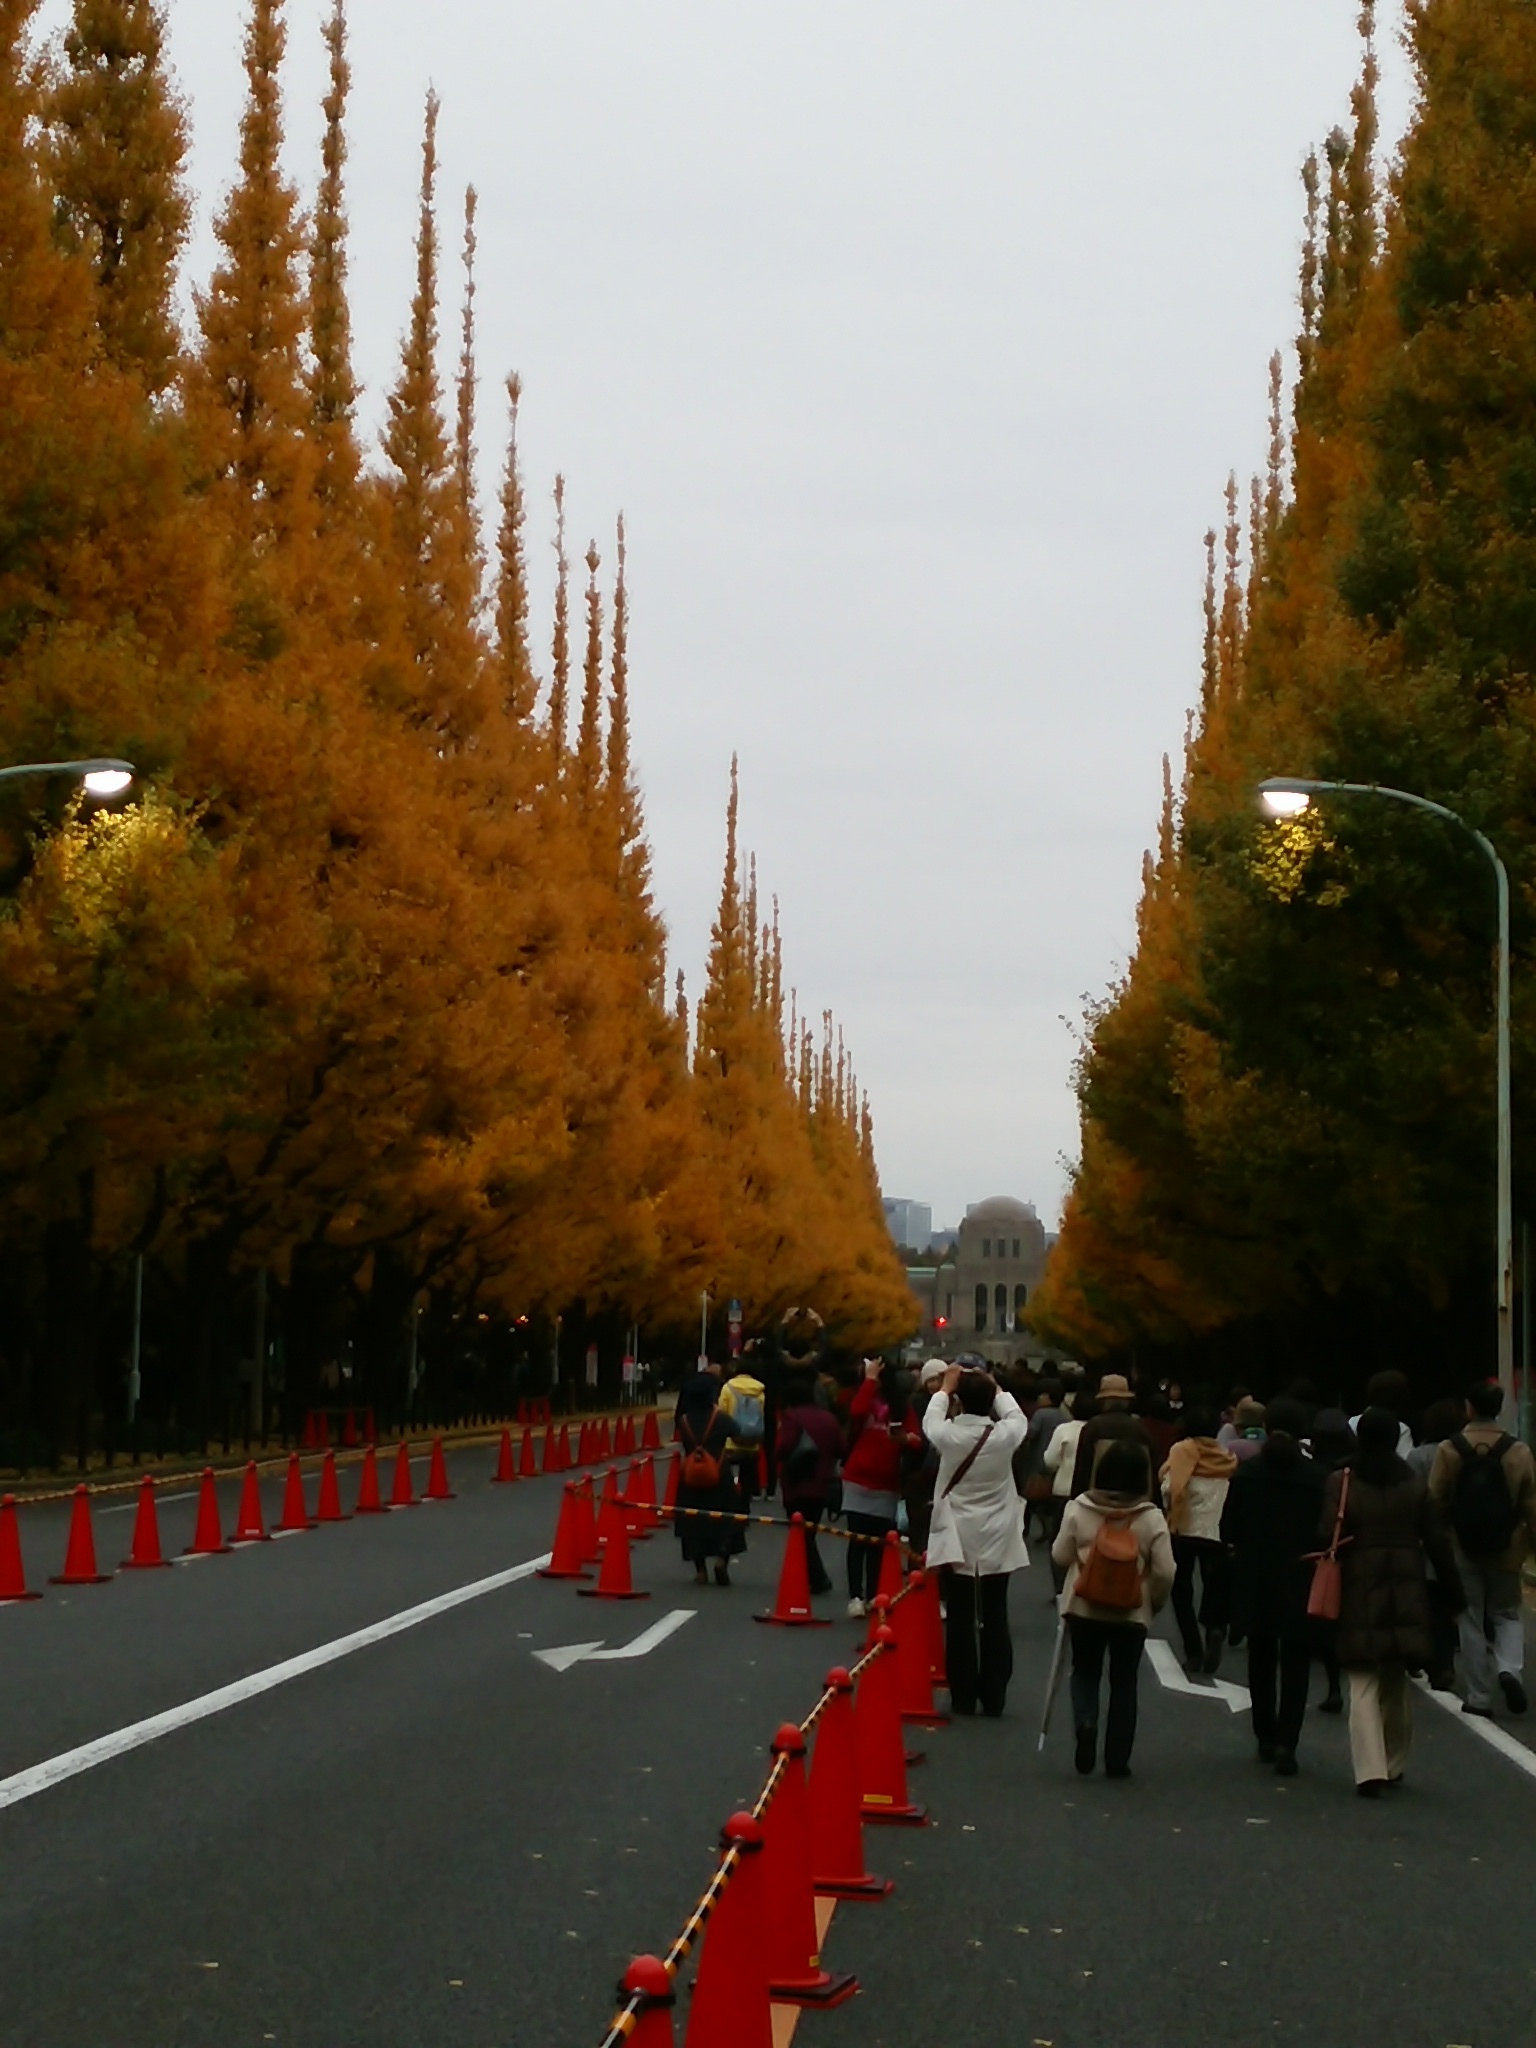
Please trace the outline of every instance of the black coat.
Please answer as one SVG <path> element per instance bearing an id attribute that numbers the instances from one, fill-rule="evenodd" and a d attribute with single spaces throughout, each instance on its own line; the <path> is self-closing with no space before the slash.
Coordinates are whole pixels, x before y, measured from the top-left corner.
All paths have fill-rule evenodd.
<path id="1" fill-rule="evenodd" d="M 1431 1631 L 1425 1556 L 1432 1559 L 1455 1612 L 1465 1604 L 1450 1544 L 1431 1510 L 1424 1479 L 1393 1458 L 1383 1472 L 1367 1479 L 1356 1464 L 1331 1475 L 1317 1532 L 1321 1545 L 1330 1541 L 1344 1477 L 1349 1476 L 1349 1497 L 1342 1531 L 1347 1543 L 1341 1550 L 1342 1602 L 1337 1634 L 1337 1660 L 1344 1668 L 1373 1668 L 1389 1664 L 1420 1670 L 1431 1657 Z"/>
<path id="2" fill-rule="evenodd" d="M 1305 1554 L 1319 1549 L 1317 1534 L 1327 1480 L 1326 1472 L 1301 1454 L 1299 1447 L 1271 1439 L 1254 1458 L 1241 1462 L 1230 1483 L 1222 1518 L 1222 1538 L 1232 1551 L 1232 1607 L 1234 1627 L 1251 1636 L 1276 1636 L 1298 1642 L 1308 1635 L 1307 1601 L 1314 1569 Z"/>

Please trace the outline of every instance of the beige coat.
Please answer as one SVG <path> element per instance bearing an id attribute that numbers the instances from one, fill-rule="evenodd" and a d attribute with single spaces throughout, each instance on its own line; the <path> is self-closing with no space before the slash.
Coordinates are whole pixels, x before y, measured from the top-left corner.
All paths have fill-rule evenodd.
<path id="1" fill-rule="evenodd" d="M 1104 1608 L 1078 1598 L 1074 1590 L 1077 1573 L 1089 1556 L 1099 1529 L 1108 1514 L 1122 1513 L 1134 1504 L 1126 1497 L 1092 1491 L 1070 1500 L 1052 1547 L 1052 1560 L 1068 1574 L 1060 1602 L 1062 1613 L 1110 1623 L 1139 1623 L 1146 1628 L 1166 1602 L 1174 1582 L 1175 1568 L 1171 1539 L 1163 1512 L 1147 1500 L 1138 1508 L 1132 1525 L 1138 1536 L 1142 1577 L 1142 1603 L 1137 1610 Z"/>

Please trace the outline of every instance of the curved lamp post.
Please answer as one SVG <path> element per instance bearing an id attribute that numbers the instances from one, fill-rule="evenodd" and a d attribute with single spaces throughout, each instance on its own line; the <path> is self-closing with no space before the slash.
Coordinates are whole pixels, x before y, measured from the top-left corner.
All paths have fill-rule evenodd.
<path id="1" fill-rule="evenodd" d="M 121 794 L 134 780 L 136 773 L 133 764 L 121 759 L 107 757 L 43 763 L 26 763 L 0 768 L 0 782 L 37 776 L 66 774 L 78 777 L 91 795 L 105 799 Z"/>
<path id="2" fill-rule="evenodd" d="M 1497 1190 L 1495 1283 L 1498 1377 L 1504 1391 L 1506 1416 L 1513 1412 L 1514 1390 L 1510 1039 L 1509 888 L 1506 867 L 1489 839 L 1451 809 L 1414 793 L 1379 784 L 1278 777 L 1261 782 L 1258 792 L 1265 808 L 1275 819 L 1297 817 L 1308 809 L 1314 796 L 1330 794 L 1377 796 L 1397 801 L 1451 822 L 1474 841 L 1492 865 L 1496 884 L 1498 929 L 1496 949 Z"/>

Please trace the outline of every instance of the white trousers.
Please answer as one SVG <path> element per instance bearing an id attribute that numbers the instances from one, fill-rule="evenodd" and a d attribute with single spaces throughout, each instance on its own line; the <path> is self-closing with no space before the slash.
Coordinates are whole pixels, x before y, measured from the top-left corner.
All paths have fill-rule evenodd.
<path id="1" fill-rule="evenodd" d="M 1356 1784 L 1397 1778 L 1403 1774 L 1412 1737 L 1411 1681 L 1402 1666 L 1386 1666 L 1348 1670 L 1349 1733 Z"/>

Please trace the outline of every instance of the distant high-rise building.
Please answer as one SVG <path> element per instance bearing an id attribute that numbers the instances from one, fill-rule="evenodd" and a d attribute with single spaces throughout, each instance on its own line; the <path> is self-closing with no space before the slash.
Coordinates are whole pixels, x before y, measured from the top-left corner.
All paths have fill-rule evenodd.
<path id="1" fill-rule="evenodd" d="M 887 1226 L 896 1245 L 918 1250 L 926 1250 L 932 1229 L 932 1208 L 930 1204 L 904 1199 L 885 1199 L 883 1205 Z"/>

